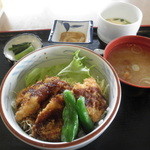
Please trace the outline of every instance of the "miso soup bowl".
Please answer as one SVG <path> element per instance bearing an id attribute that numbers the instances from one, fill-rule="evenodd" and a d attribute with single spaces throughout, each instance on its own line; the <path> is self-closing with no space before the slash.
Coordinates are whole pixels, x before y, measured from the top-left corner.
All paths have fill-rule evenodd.
<path id="1" fill-rule="evenodd" d="M 93 141 L 99 137 L 108 127 L 112 122 L 118 110 L 120 104 L 121 96 L 121 91 L 120 82 L 118 77 L 115 71 L 111 65 L 103 58 L 90 50 L 86 48 L 73 45 L 54 45 L 52 46 L 44 47 L 26 56 L 16 63 L 8 72 L 4 78 L 1 85 L 0 96 L 0 109 L 1 117 L 4 123 L 11 133 L 22 141 L 30 145 L 41 149 L 48 150 L 66 150 L 77 149 L 85 146 Z M 25 87 L 25 79 L 24 81 L 25 74 L 35 67 L 45 67 L 62 64 L 63 63 L 68 63 L 72 60 L 73 54 L 76 50 L 80 50 L 80 55 L 88 57 L 87 65 L 88 64 L 95 66 L 95 74 L 102 75 L 107 81 L 109 85 L 108 89 L 108 93 L 109 97 L 107 101 L 108 101 L 108 107 L 106 115 L 98 124 L 96 128 L 90 133 L 71 142 L 48 142 L 33 138 L 24 132 L 16 122 L 14 113 L 12 107 L 12 103 L 16 97 L 15 93 L 19 91 Z"/>
<path id="2" fill-rule="evenodd" d="M 115 47 L 123 44 L 132 44 L 139 47 L 145 46 L 149 48 L 149 52 L 150 50 L 150 38 L 147 37 L 130 35 L 131 36 L 125 36 L 117 38 L 109 43 L 106 47 L 104 53 L 104 58 L 109 61 L 108 58 L 109 57 L 111 57 L 111 52 L 115 52 L 116 48 L 115 50 Z M 150 86 L 142 86 L 131 83 L 126 81 L 121 78 L 120 79 L 121 83 L 125 83 L 124 84 L 129 86 L 130 87 L 135 87 L 139 88 L 150 89 Z M 149 83 L 150 81 L 150 75 L 148 81 Z M 125 57 L 121 59 L 127 58 Z M 138 71 L 137 72 L 138 74 Z"/>

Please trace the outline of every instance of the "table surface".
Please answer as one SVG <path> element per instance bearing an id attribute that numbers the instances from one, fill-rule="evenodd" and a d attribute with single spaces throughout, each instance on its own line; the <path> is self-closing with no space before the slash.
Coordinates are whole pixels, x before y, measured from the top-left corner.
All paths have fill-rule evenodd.
<path id="1" fill-rule="evenodd" d="M 12 64 L 8 62 L 2 53 L 3 48 L 7 40 L 13 36 L 20 33 L 27 32 L 27 31 L 15 32 L 8 32 L 10 31 L 27 30 L 31 30 L 42 29 L 39 31 L 28 31 L 28 32 L 34 33 L 40 36 L 43 40 L 44 46 L 51 45 L 47 41 L 49 33 L 48 29 L 52 29 L 53 21 L 57 19 L 66 20 L 94 20 L 94 26 L 97 26 L 97 19 L 100 9 L 110 1 L 120 1 L 132 3 L 141 9 L 143 13 L 142 25 L 150 25 L 150 16 L 149 18 L 150 10 L 149 8 L 150 4 L 150 0 L 105 0 L 107 1 L 97 0 L 90 1 L 84 0 L 75 0 L 77 1 L 63 0 L 64 1 L 57 0 L 53 1 L 47 0 L 1 0 L 3 3 L 3 15 L 0 11 L 0 67 L 0 83 Z M 121 104 L 117 115 L 112 123 L 104 133 L 96 140 L 90 144 L 80 150 L 97 150 L 99 149 L 104 150 L 116 149 L 127 150 L 150 150 L 150 118 L 149 120 L 150 112 L 150 90 L 143 90 L 137 91 L 137 89 L 131 89 L 122 84 L 122 95 Z M 19 140 L 13 135 L 8 131 L 1 119 L 0 120 L 0 150 L 9 150 L 13 149 L 18 150 L 37 150 Z M 94 33 L 94 40 L 92 44 L 82 45 L 80 46 L 85 46 L 93 50 L 96 48 L 104 48 L 106 45 L 97 39 L 97 35 Z M 150 37 L 150 26 L 145 27 L 141 27 L 139 31 L 139 35 L 146 36 Z M 1 11 L 1 4 L 0 9 Z"/>
<path id="2" fill-rule="evenodd" d="M 122 84 L 122 95 L 121 104 L 118 112 L 113 122 L 103 134 L 93 142 L 85 147 L 81 148 L 81 150 L 99 150 L 97 149 L 106 150 L 114 149 L 129 150 L 149 150 L 150 148 L 150 110 L 150 89 L 138 89 L 126 86 L 127 85 Z M 0 33 L 0 69 L 1 67 L 0 76 L 0 83 L 12 64 L 8 62 L 2 53 L 2 50 L 7 40 L 16 35 L 24 32 L 29 33 L 33 33 L 37 35 L 41 38 L 43 42 L 44 47 L 52 44 L 47 41 L 50 31 L 51 30 L 38 30 L 34 31 L 29 31 Z M 36 150 L 36 149 L 24 143 L 11 134 L 5 126 L 0 118 L 0 150 L 12 150 L 10 149 L 18 150 Z M 106 45 L 99 40 L 96 33 L 96 28 L 94 28 L 94 32 L 93 37 L 94 39 L 92 44 L 83 44 L 79 46 L 84 46 L 90 48 L 92 51 L 96 48 L 104 48 Z M 150 37 L 150 26 L 141 27 L 138 33 L 140 35 Z"/>
<path id="3" fill-rule="evenodd" d="M 97 28 L 98 16 L 101 10 L 106 5 L 110 2 L 113 1 L 117 1 L 128 2 L 140 8 L 143 13 L 143 16 L 142 25 L 146 25 L 150 24 L 150 10 L 149 8 L 150 4 L 150 0 L 94 0 L 90 1 L 84 0 L 76 0 L 71 2 L 70 0 L 53 0 L 55 1 L 49 0 L 0 0 L 1 1 L 3 2 L 3 8 L 4 12 L 2 16 L 0 18 L 0 31 L 11 31 L 22 30 L 47 29 L 51 29 L 53 24 L 54 20 L 93 20 L 95 28 L 96 26 Z"/>

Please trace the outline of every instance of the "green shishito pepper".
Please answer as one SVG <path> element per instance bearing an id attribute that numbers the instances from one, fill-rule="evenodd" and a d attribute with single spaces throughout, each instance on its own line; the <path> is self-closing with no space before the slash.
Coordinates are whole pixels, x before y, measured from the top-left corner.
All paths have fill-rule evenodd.
<path id="1" fill-rule="evenodd" d="M 86 108 L 85 103 L 85 98 L 82 96 L 80 96 L 77 101 L 77 110 L 79 118 L 80 121 L 83 128 L 86 132 L 89 132 L 93 130 L 94 129 L 94 125 L 93 122 L 90 117 Z"/>
<path id="2" fill-rule="evenodd" d="M 65 142 L 69 142 L 73 141 L 77 134 L 79 126 L 79 120 L 83 128 L 86 132 L 89 132 L 93 130 L 94 126 L 94 125 L 87 111 L 85 104 L 85 98 L 82 96 L 79 97 L 77 101 L 76 100 L 73 94 L 70 90 L 66 90 L 63 92 L 66 106 L 65 107 L 63 111 L 63 118 L 64 124 L 62 128 L 61 139 L 61 141 Z"/>
<path id="3" fill-rule="evenodd" d="M 79 126 L 79 121 L 77 112 L 75 107 L 76 101 L 75 97 L 74 96 L 71 91 L 67 90 L 66 90 L 62 93 L 64 94 L 65 104 L 66 104 L 64 109 L 63 112 L 63 118 L 64 124 L 62 128 L 61 139 L 61 141 L 65 142 L 69 142 L 73 141 L 77 134 Z"/>

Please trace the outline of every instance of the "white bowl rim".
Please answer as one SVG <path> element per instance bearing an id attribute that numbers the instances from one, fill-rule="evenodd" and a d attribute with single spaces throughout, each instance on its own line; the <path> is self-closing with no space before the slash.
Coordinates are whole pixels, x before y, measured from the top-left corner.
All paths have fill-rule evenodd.
<path id="1" fill-rule="evenodd" d="M 122 5 L 123 4 L 124 5 L 133 7 L 133 8 L 138 10 L 136 11 L 138 11 L 140 15 L 139 14 L 139 19 L 133 22 L 129 24 L 124 24 L 126 25 L 123 24 L 119 25 L 121 24 L 116 24 L 108 21 L 105 19 L 103 18 L 105 17 L 102 17 L 103 10 L 104 12 L 107 8 L 106 6 L 102 11 L 101 9 L 99 17 L 105 22 L 110 24 L 114 26 L 123 27 L 125 27 L 133 25 L 137 23 L 137 21 L 138 23 L 140 19 L 141 20 L 143 17 L 142 11 L 140 10 L 141 9 L 136 6 L 130 3 L 119 1 L 111 1 L 113 2 L 109 3 L 108 7 L 109 6 L 112 4 L 115 4 L 113 5 L 118 4 Z"/>
<path id="2" fill-rule="evenodd" d="M 110 115 L 107 119 L 102 126 L 98 127 L 94 130 L 88 134 L 82 137 L 71 142 L 48 142 L 37 140 L 38 139 L 33 140 L 22 135 L 15 130 L 8 121 L 3 111 L 2 105 L 2 101 L 1 97 L 2 93 L 2 89 L 4 85 L 6 79 L 9 74 L 14 67 L 21 61 L 26 57 L 27 57 L 33 53 L 37 52 L 35 51 L 34 51 L 22 58 L 16 63 L 11 67 L 3 79 L 1 84 L 0 91 L 0 114 L 2 119 L 4 123 L 11 133 L 24 142 L 36 147 L 45 148 L 63 149 L 76 146 L 86 142 L 90 142 L 90 138 L 91 139 L 98 136 L 99 133 L 103 133 L 105 130 L 113 120 L 117 113 L 121 102 L 121 87 L 120 83 L 119 78 L 116 72 L 109 62 L 104 58 L 100 55 L 97 54 L 93 51 L 85 47 L 80 46 L 71 44 L 60 44 L 56 45 L 52 45 L 41 48 L 36 51 L 40 51 L 46 48 L 48 48 L 60 46 L 70 46 L 80 48 L 90 52 L 93 53 L 101 58 L 106 62 L 113 72 L 115 77 L 118 91 L 118 95 L 117 96 L 115 105 L 113 110 Z"/>

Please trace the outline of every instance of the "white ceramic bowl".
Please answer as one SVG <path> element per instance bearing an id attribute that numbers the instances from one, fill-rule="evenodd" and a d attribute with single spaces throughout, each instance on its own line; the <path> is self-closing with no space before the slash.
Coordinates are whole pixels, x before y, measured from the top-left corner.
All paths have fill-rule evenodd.
<path id="1" fill-rule="evenodd" d="M 14 65 L 8 72 L 4 78 L 1 85 L 0 98 L 1 98 L 0 103 L 0 110 L 2 119 L 9 130 L 18 138 L 28 144 L 42 149 L 68 150 L 73 149 L 77 149 L 82 147 L 88 144 L 93 141 L 101 135 L 107 128 L 113 120 L 118 110 L 120 104 L 121 94 L 121 90 L 120 83 L 118 77 L 116 73 L 110 64 L 103 58 L 92 51 L 86 48 L 73 45 L 54 45 L 52 46 L 48 46 L 34 52 L 23 58 Z M 25 84 L 24 81 L 24 77 L 27 72 L 33 68 L 38 66 L 42 67 L 46 67 L 63 63 L 67 62 L 69 63 L 72 59 L 73 54 L 76 50 L 80 50 L 80 56 L 86 56 L 89 58 L 87 63 L 95 66 L 95 73 L 102 74 L 109 83 L 109 100 L 108 98 L 109 109 L 107 109 L 107 113 L 105 117 L 99 122 L 98 127 L 88 134 L 71 142 L 65 143 L 67 142 L 48 142 L 39 140 L 31 137 L 22 130 L 15 120 L 14 112 L 13 112 L 11 104 L 15 97 L 15 93 L 23 88 Z"/>
<path id="2" fill-rule="evenodd" d="M 137 7 L 129 3 L 119 2 L 112 2 L 106 6 L 100 13 L 98 16 L 98 27 L 97 32 L 98 36 L 103 42 L 108 43 L 112 40 L 119 37 L 127 35 L 136 35 L 138 31 L 141 24 L 142 18 L 143 16 L 141 10 Z M 129 21 L 132 24 L 121 25 L 112 23 L 108 21 L 105 20 L 111 18 L 121 18 Z"/>

